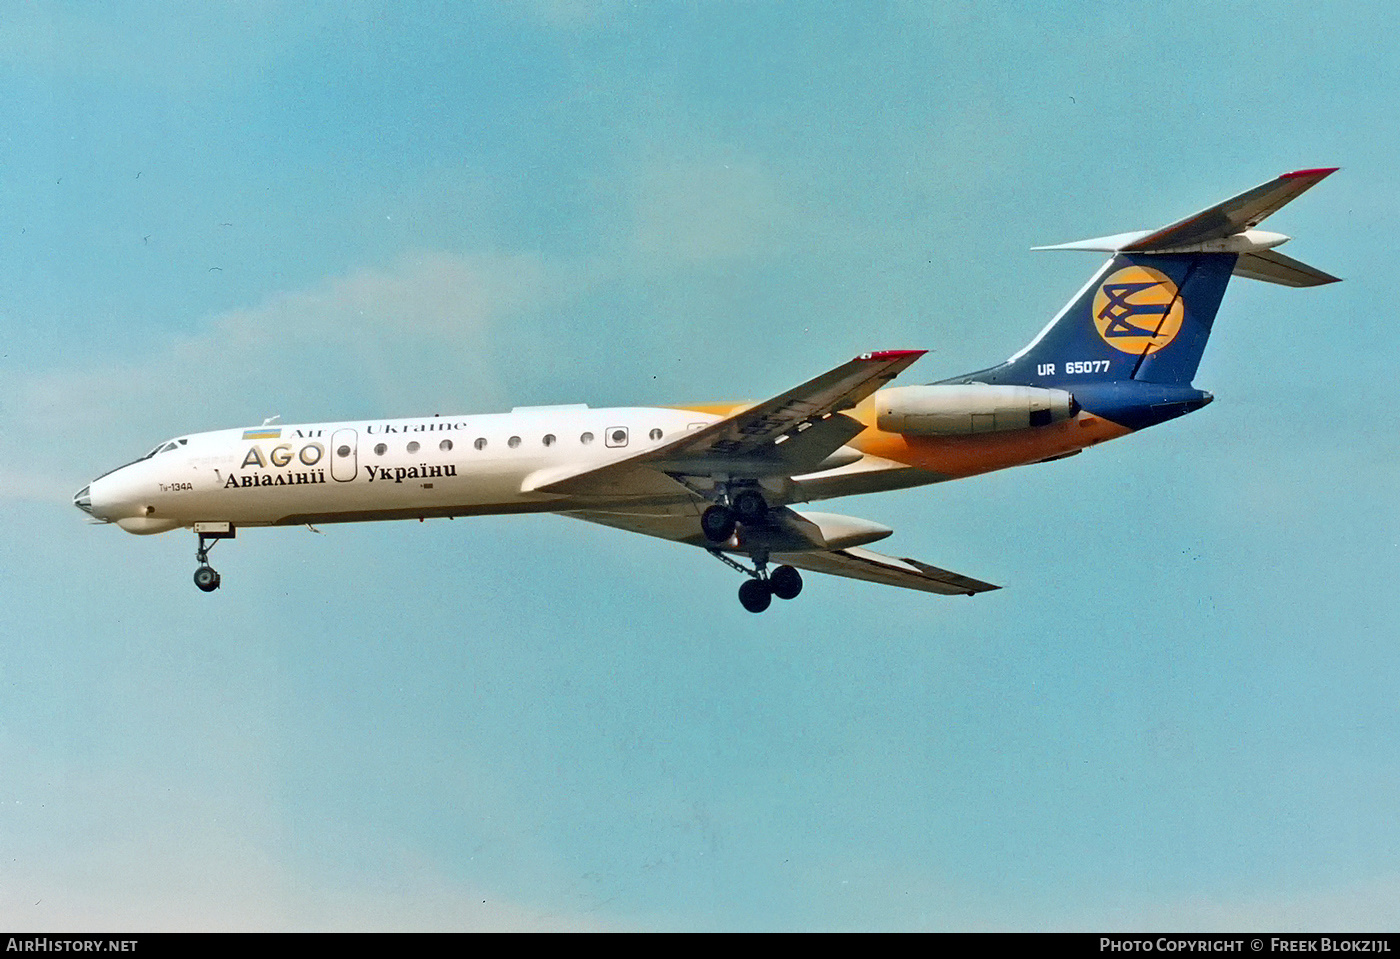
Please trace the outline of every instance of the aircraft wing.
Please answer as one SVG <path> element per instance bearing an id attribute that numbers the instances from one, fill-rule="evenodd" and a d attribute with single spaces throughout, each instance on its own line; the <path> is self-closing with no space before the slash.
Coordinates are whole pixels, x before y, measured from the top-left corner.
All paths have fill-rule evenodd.
<path id="1" fill-rule="evenodd" d="M 776 528 L 765 533 L 776 548 L 770 556 L 770 563 L 791 565 L 805 570 L 946 595 L 971 595 L 1001 587 L 907 558 L 892 557 L 854 545 L 831 546 L 826 536 L 838 543 L 868 542 L 888 536 L 892 530 L 867 521 L 821 513 L 803 513 L 786 509 Z M 715 552 L 730 552 L 707 542 L 699 526 L 699 506 L 676 508 L 655 506 L 624 510 L 578 510 L 560 514 L 590 522 L 696 546 Z M 784 543 L 790 551 L 781 551 Z"/>
<path id="2" fill-rule="evenodd" d="M 854 407 L 918 359 L 926 350 L 868 352 L 795 388 L 660 446 L 610 464 L 564 475 L 548 474 L 527 479 L 527 491 L 585 497 L 620 498 L 678 492 L 682 487 L 671 476 L 792 476 L 814 471 L 819 464 L 865 428 L 840 412 Z"/>

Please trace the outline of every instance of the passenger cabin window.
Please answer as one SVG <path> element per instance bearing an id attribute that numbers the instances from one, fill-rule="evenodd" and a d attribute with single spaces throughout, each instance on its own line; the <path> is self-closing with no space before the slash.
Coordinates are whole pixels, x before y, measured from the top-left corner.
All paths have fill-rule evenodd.
<path id="1" fill-rule="evenodd" d="M 382 456 L 387 452 L 387 445 L 383 443 L 379 443 L 374 448 L 374 454 Z"/>
<path id="2" fill-rule="evenodd" d="M 623 447 L 627 445 L 628 441 L 628 430 L 624 427 L 614 427 L 609 429 L 606 435 L 606 445 L 609 447 Z"/>
<path id="3" fill-rule="evenodd" d="M 521 443 L 521 438 L 518 436 L 511 436 L 508 441 L 508 446 L 512 449 L 518 448 Z"/>
<path id="4" fill-rule="evenodd" d="M 546 434 L 541 441 L 547 447 L 552 446 L 556 441 L 556 437 L 552 434 Z"/>
<path id="5" fill-rule="evenodd" d="M 483 437 L 475 440 L 474 445 L 475 449 L 480 450 L 484 450 L 487 445 L 487 440 Z"/>
<path id="6" fill-rule="evenodd" d="M 662 430 L 658 429 L 652 429 L 649 434 L 649 438 L 654 441 L 660 440 L 662 438 L 663 434 Z"/>
<path id="7" fill-rule="evenodd" d="M 449 439 L 444 439 L 440 444 L 440 450 L 444 452 L 450 451 L 453 447 L 452 441 Z"/>
<path id="8" fill-rule="evenodd" d="M 590 432 L 584 432 L 580 438 L 580 442 L 585 445 L 591 444 L 594 439 L 594 435 Z"/>
<path id="9" fill-rule="evenodd" d="M 412 453 L 416 453 L 420 448 L 420 444 L 416 441 L 411 441 L 407 447 L 407 452 Z"/>

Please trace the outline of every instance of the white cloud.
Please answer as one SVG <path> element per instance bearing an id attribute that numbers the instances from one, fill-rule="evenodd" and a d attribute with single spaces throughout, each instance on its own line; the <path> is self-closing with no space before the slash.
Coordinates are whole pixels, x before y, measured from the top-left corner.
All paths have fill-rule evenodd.
<path id="1" fill-rule="evenodd" d="M 618 220 L 599 236 L 604 258 L 567 263 L 530 252 L 418 250 L 299 290 L 272 295 L 260 303 L 202 319 L 191 333 L 138 360 L 21 374 L 0 384 L 0 416 L 9 427 L 0 437 L 0 499 L 64 503 L 91 477 L 140 455 L 162 439 L 192 431 L 254 425 L 275 414 L 287 423 L 507 408 L 520 396 L 502 388 L 502 376 L 519 385 L 515 367 L 526 360 L 546 369 L 584 359 L 559 348 L 568 336 L 549 322 L 605 284 L 621 283 L 635 292 L 651 289 L 674 271 L 770 257 L 779 252 L 797 217 L 777 174 L 759 161 L 710 141 L 706 147 L 683 155 L 642 144 L 620 178 L 627 193 L 617 198 Z"/>
<path id="2" fill-rule="evenodd" d="M 494 892 L 447 879 L 426 866 L 360 884 L 335 882 L 282 868 L 267 849 L 250 844 L 244 837 L 202 829 L 197 835 L 153 829 L 132 837 L 128 842 L 86 850 L 59 871 L 51 862 L 31 872 L 6 871 L 7 901 L 0 901 L 0 922 L 11 931 L 61 929 L 68 932 L 145 931 L 600 931 L 610 928 L 592 917 L 542 912 L 504 899 Z"/>
<path id="3" fill-rule="evenodd" d="M 0 437 L 0 498 L 63 502 L 92 475 L 136 457 L 162 438 L 182 432 L 260 422 L 265 415 L 286 414 L 286 421 L 332 419 L 353 409 L 387 415 L 496 403 L 503 351 L 522 350 L 536 337 L 526 319 L 564 296 L 581 275 L 530 255 L 421 252 L 404 255 L 388 266 L 361 270 L 302 291 L 277 295 L 258 305 L 212 317 L 195 333 L 136 363 L 18 375 L 0 385 L 0 414 L 9 427 Z"/>

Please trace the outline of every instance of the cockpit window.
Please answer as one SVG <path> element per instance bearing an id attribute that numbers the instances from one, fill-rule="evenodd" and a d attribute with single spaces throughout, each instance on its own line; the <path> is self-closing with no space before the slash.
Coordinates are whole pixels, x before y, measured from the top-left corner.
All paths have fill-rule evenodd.
<path id="1" fill-rule="evenodd" d="M 167 441 L 157 445 L 144 455 L 135 460 L 107 472 L 96 478 L 100 479 L 130 465 L 147 460 L 159 454 L 173 449 L 177 449 L 179 446 L 187 444 L 187 438 L 177 440 Z"/>
<path id="2" fill-rule="evenodd" d="M 165 442 L 156 446 L 136 462 L 150 458 L 160 453 L 174 450 L 187 443 L 187 439 L 179 439 Z"/>

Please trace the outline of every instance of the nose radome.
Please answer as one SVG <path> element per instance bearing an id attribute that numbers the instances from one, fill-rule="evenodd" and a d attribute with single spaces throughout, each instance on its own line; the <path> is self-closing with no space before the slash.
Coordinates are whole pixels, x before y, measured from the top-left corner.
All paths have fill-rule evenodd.
<path id="1" fill-rule="evenodd" d="M 90 485 L 84 487 L 74 495 L 73 500 L 74 505 L 90 515 L 92 515 L 91 499 L 90 492 Z"/>

